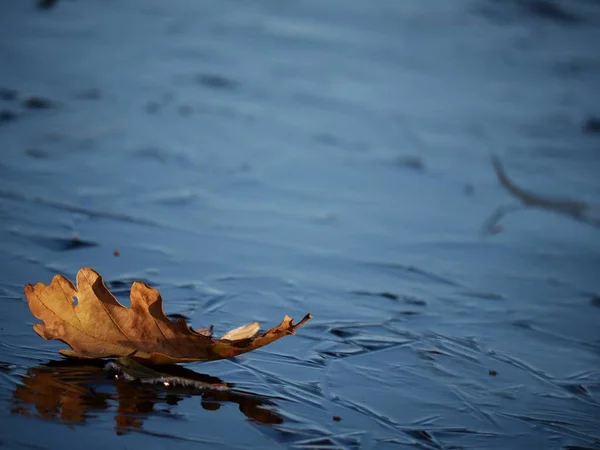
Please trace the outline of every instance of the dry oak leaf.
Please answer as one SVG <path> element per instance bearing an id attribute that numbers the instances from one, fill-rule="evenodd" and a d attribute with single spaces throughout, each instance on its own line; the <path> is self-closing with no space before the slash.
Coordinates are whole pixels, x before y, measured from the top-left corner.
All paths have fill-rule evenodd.
<path id="1" fill-rule="evenodd" d="M 127 308 L 117 300 L 106 287 L 101 276 L 91 268 L 81 268 L 77 275 L 77 289 L 63 275 L 56 275 L 48 286 L 38 282 L 35 286 L 27 284 L 24 288 L 30 310 L 35 317 L 43 322 L 32 327 L 45 340 L 57 339 L 69 345 L 72 350 L 59 350 L 62 355 L 80 358 L 101 358 L 130 356 L 156 364 L 167 364 L 230 358 L 259 348 L 290 334 L 312 317 L 309 313 L 296 325 L 287 315 L 280 324 L 259 335 L 260 325 L 255 322 L 228 332 L 219 339 L 212 338 L 212 330 L 190 328 L 182 318 L 172 322 L 164 313 L 160 293 L 142 282 L 134 282 L 130 290 L 131 306 Z"/>

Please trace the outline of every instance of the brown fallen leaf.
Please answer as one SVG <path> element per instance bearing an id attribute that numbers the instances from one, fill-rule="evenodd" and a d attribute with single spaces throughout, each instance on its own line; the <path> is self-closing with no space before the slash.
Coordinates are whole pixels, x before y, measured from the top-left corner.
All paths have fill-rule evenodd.
<path id="1" fill-rule="evenodd" d="M 23 288 L 32 314 L 44 323 L 34 325 L 34 330 L 45 340 L 57 339 L 69 345 L 71 350 L 59 350 L 65 356 L 81 358 L 101 358 L 130 356 L 156 364 L 168 364 L 229 358 L 257 349 L 294 332 L 299 327 L 313 317 L 309 313 L 297 324 L 293 324 L 293 319 L 286 315 L 281 323 L 258 336 L 260 325 L 256 322 L 232 330 L 219 339 L 212 337 L 212 329 L 192 330 L 182 318 L 172 322 L 164 313 L 160 293 L 142 282 L 134 282 L 130 290 L 131 306 L 126 308 L 110 292 L 105 285 L 101 276 L 91 268 L 81 268 L 77 275 L 77 288 L 62 275 L 56 275 L 48 286 L 38 282 L 35 286 L 28 284 Z"/>

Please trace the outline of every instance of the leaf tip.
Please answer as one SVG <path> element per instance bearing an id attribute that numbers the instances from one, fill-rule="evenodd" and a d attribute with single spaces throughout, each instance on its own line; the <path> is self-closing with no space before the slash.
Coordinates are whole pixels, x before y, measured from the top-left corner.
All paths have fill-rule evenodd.
<path id="1" fill-rule="evenodd" d="M 44 325 L 42 324 L 34 324 L 33 327 L 34 331 L 41 337 L 44 339 L 46 339 L 44 329 Z"/>
<path id="2" fill-rule="evenodd" d="M 79 290 L 79 286 L 91 285 L 92 286 L 99 282 L 103 287 L 105 287 L 103 279 L 101 275 L 93 269 L 89 267 L 82 267 L 78 272 L 76 276 L 76 283 Z M 71 285 L 73 284 L 66 278 L 61 276 L 62 279 Z"/>
<path id="3" fill-rule="evenodd" d="M 28 301 L 29 301 L 30 294 L 31 295 L 35 292 L 35 288 L 34 286 L 30 284 L 26 284 L 24 287 L 24 292 L 26 296 Z"/>
<path id="4" fill-rule="evenodd" d="M 78 273 L 88 274 L 88 273 L 96 275 L 100 277 L 100 274 L 92 268 L 90 267 L 82 267 L 79 271 Z"/>
<path id="5" fill-rule="evenodd" d="M 162 298 L 159 291 L 155 289 L 143 282 L 139 281 L 134 281 L 130 290 L 130 298 L 132 302 L 132 305 L 143 305 L 145 308 L 153 306 L 162 312 Z"/>

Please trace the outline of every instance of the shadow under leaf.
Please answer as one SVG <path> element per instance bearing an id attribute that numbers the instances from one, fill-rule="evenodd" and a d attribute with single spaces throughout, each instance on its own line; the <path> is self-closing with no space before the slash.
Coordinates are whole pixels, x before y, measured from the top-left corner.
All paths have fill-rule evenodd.
<path id="1" fill-rule="evenodd" d="M 282 424 L 284 418 L 266 407 L 275 405 L 269 398 L 238 390 L 218 378 L 198 373 L 180 366 L 147 367 L 125 358 L 107 364 L 103 361 L 54 361 L 29 369 L 13 392 L 11 413 L 45 420 L 54 420 L 69 425 L 85 424 L 99 416 L 101 412 L 114 412 L 115 433 L 123 434 L 143 428 L 144 420 L 154 415 L 168 415 L 179 402 L 190 397 L 201 397 L 200 407 L 208 411 L 218 411 L 223 403 L 237 403 L 241 412 L 251 420 L 264 424 Z"/>

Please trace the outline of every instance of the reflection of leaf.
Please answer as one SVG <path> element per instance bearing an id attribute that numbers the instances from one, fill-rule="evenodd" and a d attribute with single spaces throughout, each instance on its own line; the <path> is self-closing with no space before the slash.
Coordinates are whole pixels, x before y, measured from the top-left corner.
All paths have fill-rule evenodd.
<path id="1" fill-rule="evenodd" d="M 135 354 L 136 358 L 158 364 L 220 359 L 233 357 L 261 347 L 290 334 L 312 317 L 309 313 L 298 324 L 294 324 L 292 318 L 286 316 L 280 324 L 261 335 L 255 336 L 260 327 L 257 322 L 232 330 L 220 339 L 213 339 L 211 329 L 192 330 L 183 320 L 171 321 L 163 312 L 161 296 L 158 291 L 141 282 L 134 282 L 131 288 L 131 307 L 122 306 L 106 287 L 100 275 L 91 268 L 82 268 L 77 275 L 77 289 L 64 276 L 56 275 L 50 284 L 25 285 L 25 292 L 29 306 L 34 316 L 45 323 L 34 325 L 34 330 L 45 339 L 58 339 L 68 344 L 73 350 L 60 350 L 63 355 L 82 358 L 94 358 L 117 357 Z M 77 297 L 77 303 L 72 302 Z"/>
<path id="2" fill-rule="evenodd" d="M 490 232 L 497 229 L 497 224 L 503 216 L 513 211 L 525 208 L 539 208 L 555 212 L 569 217 L 575 220 L 600 228 L 600 206 L 586 203 L 581 201 L 555 198 L 545 196 L 527 191 L 516 185 L 507 175 L 499 159 L 496 155 L 492 154 L 492 162 L 498 179 L 502 186 L 522 204 L 518 206 L 515 205 L 500 207 L 488 218 L 484 226 L 485 231 Z"/>
<path id="3" fill-rule="evenodd" d="M 102 370 L 101 366 L 77 364 L 72 366 L 56 365 L 41 366 L 28 371 L 27 375 L 22 378 L 22 384 L 18 385 L 13 393 L 14 403 L 13 412 L 42 419 L 59 419 L 66 423 L 83 423 L 90 417 L 90 412 L 103 410 L 108 408 L 109 395 L 97 392 L 94 388 L 88 387 L 90 383 L 106 380 L 106 375 Z M 28 410 L 27 405 L 35 405 L 35 411 Z"/>
<path id="4" fill-rule="evenodd" d="M 261 398 L 255 395 L 232 389 L 230 385 L 224 383 L 218 378 L 198 373 L 182 367 L 173 365 L 148 367 L 129 357 L 123 357 L 107 364 L 107 368 L 116 371 L 127 380 L 139 382 L 149 386 L 168 387 L 172 396 L 190 394 L 202 392 L 202 405 L 204 409 L 216 411 L 220 408 L 220 402 L 235 402 L 239 404 L 240 411 L 257 422 L 268 424 L 279 424 L 284 421 L 279 415 L 268 409 L 261 407 L 265 405 L 272 405 L 272 402 L 265 398 Z"/>
<path id="5" fill-rule="evenodd" d="M 264 424 L 278 424 L 283 422 L 282 417 L 264 406 L 274 405 L 266 398 L 237 390 L 218 378 L 198 373 L 179 366 L 161 366 L 158 373 L 151 367 L 143 377 L 154 372 L 172 380 L 179 379 L 182 383 L 166 386 L 158 380 L 155 384 L 128 381 L 123 375 L 123 367 L 117 371 L 104 369 L 102 362 L 66 360 L 30 368 L 13 392 L 12 413 L 24 415 L 46 420 L 58 420 L 67 424 L 85 423 L 95 417 L 94 413 L 115 410 L 115 432 L 119 434 L 142 428 L 144 420 L 152 415 L 169 413 L 181 400 L 194 396 L 202 397 L 201 406 L 207 410 L 218 410 L 222 402 L 237 403 L 241 412 L 251 419 Z M 135 370 L 129 369 L 134 376 L 144 372 L 135 361 L 126 359 L 116 361 L 121 364 L 135 363 Z"/>

